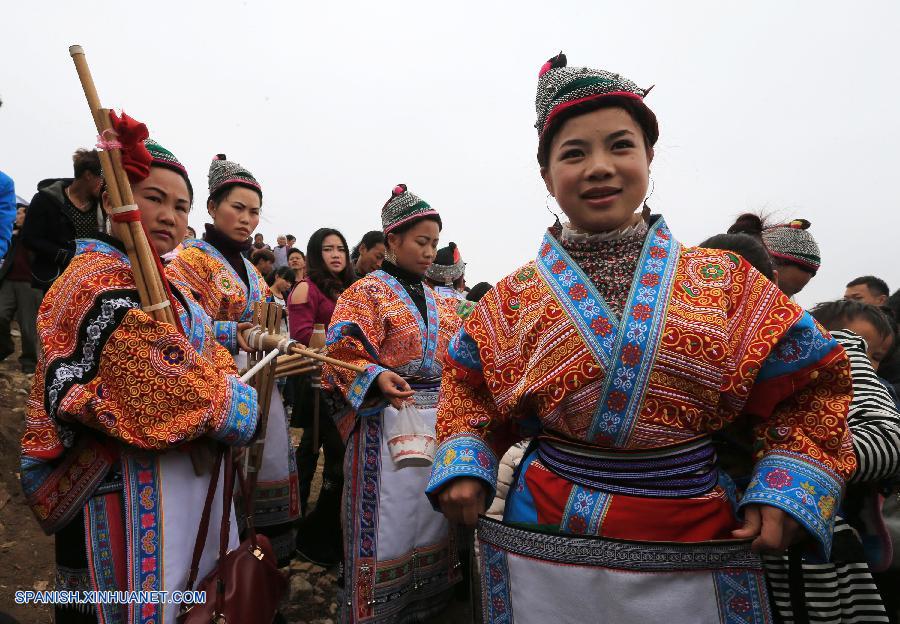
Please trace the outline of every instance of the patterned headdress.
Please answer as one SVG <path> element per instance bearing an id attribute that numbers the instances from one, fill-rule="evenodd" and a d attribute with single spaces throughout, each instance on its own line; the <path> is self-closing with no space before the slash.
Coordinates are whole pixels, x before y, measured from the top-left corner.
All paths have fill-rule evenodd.
<path id="1" fill-rule="evenodd" d="M 615 96 L 632 100 L 640 104 L 643 119 L 638 119 L 652 146 L 657 141 L 659 132 L 655 115 L 643 104 L 643 99 L 653 87 L 643 89 L 623 76 L 606 71 L 584 67 L 567 67 L 567 57 L 562 52 L 543 65 L 539 73 L 539 79 L 535 103 L 537 116 L 535 127 L 541 136 L 556 116 L 573 105 L 602 98 Z"/>
<path id="2" fill-rule="evenodd" d="M 434 261 L 426 271 L 425 276 L 429 279 L 439 284 L 450 285 L 464 275 L 466 263 L 462 259 L 458 249 L 454 242 L 450 242 L 448 246 L 438 250 Z"/>
<path id="3" fill-rule="evenodd" d="M 143 141 L 143 142 L 152 159 L 151 166 L 159 166 L 171 169 L 183 177 L 188 187 L 191 197 L 193 197 L 193 189 L 186 169 L 173 153 L 154 140 L 149 138 Z"/>
<path id="4" fill-rule="evenodd" d="M 437 217 L 440 223 L 439 214 L 425 201 L 408 191 L 406 184 L 398 184 L 392 191 L 392 195 L 382 208 L 382 219 L 383 231 L 385 235 L 405 223 L 426 216 L 432 215 Z"/>
<path id="5" fill-rule="evenodd" d="M 227 160 L 225 154 L 217 154 L 210 164 L 208 177 L 209 181 L 209 195 L 212 196 L 223 187 L 230 184 L 237 184 L 248 187 L 259 192 L 262 196 L 262 191 L 261 186 L 252 173 L 237 163 L 232 161 Z"/>
<path id="6" fill-rule="evenodd" d="M 809 231 L 810 222 L 804 219 L 796 219 L 788 223 L 766 228 L 762 233 L 762 239 L 772 257 L 794 263 L 815 272 L 820 268 L 821 260 L 819 247 Z"/>

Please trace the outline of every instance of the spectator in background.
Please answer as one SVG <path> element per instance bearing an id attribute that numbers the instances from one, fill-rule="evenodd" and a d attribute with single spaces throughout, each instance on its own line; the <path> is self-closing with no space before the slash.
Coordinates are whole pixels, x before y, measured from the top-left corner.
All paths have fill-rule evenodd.
<path id="1" fill-rule="evenodd" d="M 353 249 L 350 257 L 355 269 L 355 272 L 358 277 L 362 277 L 380 268 L 385 256 L 386 250 L 382 230 L 368 231 Z"/>
<path id="2" fill-rule="evenodd" d="M 809 231 L 810 222 L 804 219 L 795 219 L 787 223 L 768 226 L 759 215 L 746 213 L 739 216 L 735 223 L 728 230 L 729 234 L 744 233 L 760 239 L 768 252 L 777 273 L 775 283 L 788 297 L 793 297 L 800 292 L 819 270 L 821 262 L 819 247 Z"/>
<path id="3" fill-rule="evenodd" d="M 275 254 L 270 250 L 266 248 L 262 249 L 256 249 L 251 252 L 251 262 L 265 279 L 273 270 L 275 259 Z"/>
<path id="4" fill-rule="evenodd" d="M 0 257 L 5 257 L 9 248 L 13 227 L 13 223 L 16 219 L 17 203 L 13 180 L 0 170 Z"/>
<path id="5" fill-rule="evenodd" d="M 96 150 L 79 149 L 73 156 L 74 178 L 46 179 L 38 184 L 38 191 L 31 201 L 22 230 L 22 242 L 32 254 L 31 267 L 34 286 L 45 292 L 66 267 L 75 253 L 74 240 L 78 238 L 94 238 L 105 229 L 105 216 L 99 203 L 103 181 L 99 158 Z"/>
<path id="6" fill-rule="evenodd" d="M 303 252 L 296 248 L 290 248 L 287 254 L 288 266 L 295 271 L 295 285 L 306 278 L 306 258 Z"/>
<path id="7" fill-rule="evenodd" d="M 279 328 L 279 333 L 287 333 L 288 329 L 287 301 L 287 296 L 294 284 L 294 271 L 287 266 L 275 268 L 266 278 L 266 282 L 269 287 L 271 296 L 269 301 L 276 303 L 281 306 L 284 312 L 282 319 L 282 327 Z M 284 389 L 281 383 L 278 384 L 284 394 Z"/>
<path id="8" fill-rule="evenodd" d="M 275 259 L 274 266 L 276 269 L 287 266 L 287 252 L 289 248 L 287 245 L 287 239 L 285 235 L 279 235 L 277 238 L 277 244 L 273 251 Z"/>
<path id="9" fill-rule="evenodd" d="M 296 247 L 296 239 L 293 235 L 289 234 L 288 233 L 285 237 L 287 242 L 286 243 L 287 247 L 289 250 L 292 248 Z"/>
<path id="10" fill-rule="evenodd" d="M 487 282 L 479 282 L 472 287 L 466 295 L 466 299 L 473 302 L 478 302 L 493 286 Z"/>
<path id="11" fill-rule="evenodd" d="M 251 248 L 258 250 L 265 249 L 270 249 L 268 245 L 265 243 L 264 239 L 263 234 L 257 232 L 254 236 L 254 241 Z"/>
<path id="12" fill-rule="evenodd" d="M 888 286 L 885 281 L 874 276 L 869 275 L 856 278 L 847 284 L 844 295 L 844 299 L 856 301 L 879 307 L 887 306 L 890 293 Z"/>
<path id="13" fill-rule="evenodd" d="M 32 286 L 28 254 L 21 240 L 21 229 L 25 220 L 27 204 L 18 204 L 11 243 L 7 254 L 0 269 L 0 360 L 4 359 L 14 352 L 14 346 L 10 332 L 10 323 L 15 316 L 19 326 L 21 339 L 21 353 L 19 362 L 22 372 L 30 374 L 34 372 L 37 359 L 36 344 L 36 319 L 43 293 Z"/>
<path id="14" fill-rule="evenodd" d="M 196 238 L 196 232 L 194 228 L 188 225 L 186 234 L 184 240 L 192 239 Z"/>

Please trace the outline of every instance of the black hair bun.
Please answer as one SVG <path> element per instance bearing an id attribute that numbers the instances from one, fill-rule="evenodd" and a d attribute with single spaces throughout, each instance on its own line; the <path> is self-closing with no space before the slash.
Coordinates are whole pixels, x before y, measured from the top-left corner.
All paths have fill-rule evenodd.
<path id="1" fill-rule="evenodd" d="M 764 228 L 764 224 L 762 219 L 759 215 L 751 213 L 744 213 L 739 216 L 733 225 L 729 227 L 727 231 L 729 234 L 744 233 L 756 236 L 760 236 Z"/>

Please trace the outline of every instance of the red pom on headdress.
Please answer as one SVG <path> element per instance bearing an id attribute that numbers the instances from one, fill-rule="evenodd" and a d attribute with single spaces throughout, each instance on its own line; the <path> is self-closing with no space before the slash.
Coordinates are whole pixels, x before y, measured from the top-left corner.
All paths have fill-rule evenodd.
<path id="1" fill-rule="evenodd" d="M 406 192 L 407 188 L 405 184 L 397 184 L 392 191 L 392 195 L 394 196 L 398 196 Z"/>
<path id="2" fill-rule="evenodd" d="M 558 55 L 548 60 L 541 68 L 538 76 L 539 78 L 552 69 L 566 67 L 567 63 L 567 59 L 564 53 L 561 51 Z"/>
<path id="3" fill-rule="evenodd" d="M 111 109 L 110 118 L 112 128 L 116 135 L 117 140 L 121 143 L 121 161 L 129 180 L 132 184 L 142 181 L 148 177 L 152 160 L 152 156 L 142 141 L 150 137 L 146 125 L 130 117 L 123 112 L 120 117 Z"/>
<path id="4" fill-rule="evenodd" d="M 793 229 L 798 229 L 803 230 L 810 229 L 811 223 L 804 219 L 795 219 L 789 223 L 789 227 Z"/>

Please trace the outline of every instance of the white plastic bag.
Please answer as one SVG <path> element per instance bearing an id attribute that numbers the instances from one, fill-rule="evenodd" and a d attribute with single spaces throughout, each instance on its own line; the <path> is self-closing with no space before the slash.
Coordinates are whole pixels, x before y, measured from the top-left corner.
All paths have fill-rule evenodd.
<path id="1" fill-rule="evenodd" d="M 395 412 L 386 424 L 386 433 L 388 440 L 388 448 L 395 465 L 398 469 L 415 466 L 420 467 L 430 466 L 433 462 L 436 450 L 436 434 L 434 428 L 425 422 L 413 403 L 409 401 L 398 411 L 388 407 L 385 411 L 386 416 L 390 412 Z"/>

